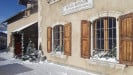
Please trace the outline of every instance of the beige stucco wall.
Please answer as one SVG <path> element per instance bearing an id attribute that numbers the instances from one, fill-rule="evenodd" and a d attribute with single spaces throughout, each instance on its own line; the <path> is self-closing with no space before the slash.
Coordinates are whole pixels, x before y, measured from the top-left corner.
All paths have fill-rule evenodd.
<path id="1" fill-rule="evenodd" d="M 8 33 L 7 38 L 7 47 L 8 47 L 11 49 L 9 50 L 13 51 L 13 47 L 12 46 L 10 47 L 9 46 L 10 43 L 11 33 L 14 32 L 20 28 L 24 27 L 24 26 L 28 25 L 32 24 L 31 25 L 36 22 L 38 22 L 38 13 L 35 13 L 27 17 L 25 17 L 16 21 L 9 24 L 7 28 Z"/>
<path id="2" fill-rule="evenodd" d="M 78 0 L 62 0 L 54 4 L 49 5 L 46 1 L 48 0 L 39 0 L 39 15 L 38 13 L 39 19 L 39 24 L 41 28 L 40 31 L 42 43 L 42 48 L 44 52 L 44 53 L 47 57 L 48 60 L 53 62 L 60 63 L 77 67 L 87 70 L 98 72 L 102 74 L 113 75 L 132 75 L 133 73 L 133 67 L 131 66 L 125 67 L 124 65 L 112 63 L 95 61 L 92 61 L 88 59 L 84 59 L 80 57 L 80 39 L 81 27 L 80 29 L 81 20 L 91 20 L 95 17 L 97 18 L 101 16 L 107 16 L 109 12 L 112 14 L 109 14 L 117 18 L 121 15 L 124 14 L 131 12 L 133 12 L 133 0 L 93 0 L 94 4 L 93 3 L 94 7 L 90 9 L 81 11 L 76 13 L 70 14 L 63 16 L 61 11 L 63 6 L 72 2 L 76 1 Z M 53 55 L 49 53 L 47 53 L 47 27 L 49 26 L 53 26 L 59 24 L 64 24 L 69 22 L 73 23 L 72 24 L 72 55 L 70 56 L 63 56 Z"/>

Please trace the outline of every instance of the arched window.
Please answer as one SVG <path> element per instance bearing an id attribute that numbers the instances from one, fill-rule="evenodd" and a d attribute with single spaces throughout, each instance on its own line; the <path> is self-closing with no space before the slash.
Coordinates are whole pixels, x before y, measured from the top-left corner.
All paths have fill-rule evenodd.
<path id="1" fill-rule="evenodd" d="M 64 26 L 62 25 L 56 25 L 53 29 L 53 44 L 54 52 L 63 52 L 64 48 Z"/>
<path id="2" fill-rule="evenodd" d="M 93 50 L 95 50 L 93 53 L 93 55 L 101 55 L 100 57 L 104 56 L 109 57 L 116 57 L 116 18 L 112 17 L 103 17 L 101 18 L 100 18 L 94 21 L 93 24 Z"/>

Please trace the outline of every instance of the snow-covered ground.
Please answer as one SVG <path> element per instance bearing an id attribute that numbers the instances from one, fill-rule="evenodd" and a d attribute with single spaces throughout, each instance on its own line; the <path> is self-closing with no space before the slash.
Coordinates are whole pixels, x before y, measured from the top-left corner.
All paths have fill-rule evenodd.
<path id="1" fill-rule="evenodd" d="M 101 74 L 97 74 L 90 72 L 89 72 L 82 70 L 66 66 L 63 66 L 52 63 L 46 61 L 37 63 L 33 63 L 28 61 L 20 61 L 22 60 L 12 58 L 12 53 L 8 52 L 0 52 L 0 75 L 99 75 Z"/>

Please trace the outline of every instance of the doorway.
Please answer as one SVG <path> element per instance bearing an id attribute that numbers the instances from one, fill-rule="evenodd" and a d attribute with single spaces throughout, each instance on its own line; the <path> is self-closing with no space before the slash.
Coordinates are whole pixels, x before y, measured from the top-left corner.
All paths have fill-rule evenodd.
<path id="1" fill-rule="evenodd" d="M 16 32 L 13 32 L 14 41 L 13 39 L 14 43 L 14 55 L 18 57 L 19 57 L 29 54 L 28 52 L 29 48 L 29 44 L 32 42 L 33 45 L 34 43 L 34 48 L 32 49 L 37 50 L 38 50 L 38 23 L 37 22 L 31 25 Z"/>

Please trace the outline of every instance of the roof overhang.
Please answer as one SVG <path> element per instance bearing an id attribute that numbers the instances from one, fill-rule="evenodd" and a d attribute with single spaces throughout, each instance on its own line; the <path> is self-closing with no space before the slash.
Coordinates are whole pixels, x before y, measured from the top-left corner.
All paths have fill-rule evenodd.
<path id="1" fill-rule="evenodd" d="M 34 24 L 38 22 L 37 20 L 35 21 L 30 23 L 19 28 L 12 31 L 13 32 L 18 32 Z"/>
<path id="2" fill-rule="evenodd" d="M 19 15 L 22 15 L 20 14 L 24 13 L 25 10 L 23 10 L 14 15 L 10 17 L 1 23 L 4 23 L 2 24 L 7 23 L 11 20 Z"/>

